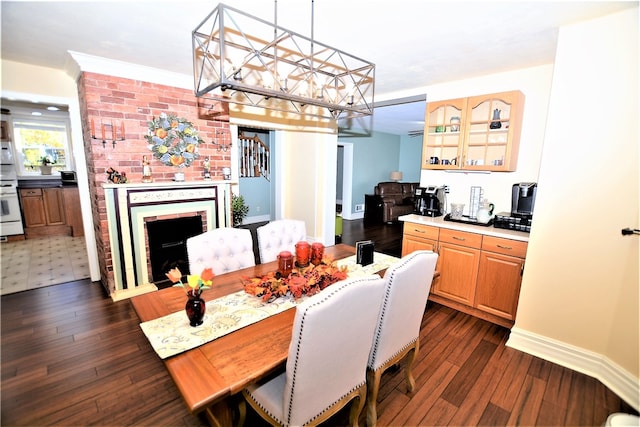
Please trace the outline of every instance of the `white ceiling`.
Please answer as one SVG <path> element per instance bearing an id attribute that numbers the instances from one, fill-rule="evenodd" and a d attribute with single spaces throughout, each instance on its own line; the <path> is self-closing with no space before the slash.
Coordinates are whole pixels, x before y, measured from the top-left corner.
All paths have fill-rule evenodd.
<path id="1" fill-rule="evenodd" d="M 544 2 L 499 1 L 495 2 L 474 1 L 382 0 L 316 0 L 314 4 L 314 38 L 318 41 L 376 64 L 376 100 L 393 98 L 394 93 L 411 93 L 424 96 L 424 88 L 429 85 L 514 69 L 552 63 L 554 59 L 558 27 L 637 6 L 639 1 L 599 2 L 564 1 Z M 192 71 L 191 33 L 217 5 L 216 1 L 179 0 L 129 1 L 13 1 L 1 0 L 1 55 L 3 59 L 61 69 L 70 58 L 69 50 L 190 75 Z M 311 1 L 293 0 L 225 0 L 226 4 L 273 22 L 276 3 L 279 26 L 311 36 Z M 424 113 L 424 102 L 412 104 L 414 108 L 386 107 L 375 110 L 373 124 L 375 130 L 403 134 L 420 128 Z"/>

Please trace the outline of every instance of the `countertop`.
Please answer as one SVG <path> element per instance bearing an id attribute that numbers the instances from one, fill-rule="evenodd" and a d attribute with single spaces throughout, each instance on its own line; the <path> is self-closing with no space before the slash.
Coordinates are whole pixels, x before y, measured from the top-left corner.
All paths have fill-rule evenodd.
<path id="1" fill-rule="evenodd" d="M 59 178 L 57 179 L 18 179 L 18 188 L 21 189 L 46 188 L 58 188 L 73 187 L 77 187 L 77 183 L 69 183 L 63 184 Z"/>
<path id="2" fill-rule="evenodd" d="M 490 226 L 482 226 L 448 221 L 444 221 L 443 216 L 435 217 L 424 216 L 413 214 L 401 216 L 397 219 L 401 221 L 438 227 L 468 232 L 526 242 L 529 242 L 529 233 L 519 231 L 497 228 Z"/>

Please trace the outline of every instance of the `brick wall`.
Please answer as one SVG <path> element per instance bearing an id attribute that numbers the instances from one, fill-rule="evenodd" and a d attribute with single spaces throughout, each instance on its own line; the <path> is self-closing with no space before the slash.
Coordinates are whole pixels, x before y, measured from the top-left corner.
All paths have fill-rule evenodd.
<path id="1" fill-rule="evenodd" d="M 107 171 L 110 167 L 126 175 L 130 182 L 140 182 L 142 177 L 142 159 L 145 154 L 150 162 L 154 182 L 171 181 L 175 172 L 184 172 L 186 181 L 201 180 L 203 176 L 203 162 L 206 157 L 210 158 L 212 180 L 222 180 L 222 167 L 230 167 L 230 152 L 219 152 L 211 142 L 213 140 L 231 143 L 228 119 L 228 105 L 200 100 L 193 95 L 194 91 L 141 81 L 85 72 L 80 77 L 78 83 L 86 158 L 94 228 L 103 285 L 110 291 L 114 289 L 112 261 L 108 233 L 105 201 L 102 184 L 108 181 Z M 163 112 L 175 114 L 192 122 L 205 143 L 198 147 L 200 158 L 194 161 L 191 167 L 180 169 L 164 165 L 152 156 L 144 137 L 148 132 L 148 121 Z M 120 137 L 120 125 L 124 122 L 125 140 L 117 142 L 115 149 L 110 142 L 111 130 L 106 130 L 107 144 L 103 147 L 100 128 L 100 122 L 116 125 Z M 96 139 L 92 139 L 90 125 L 92 120 L 95 126 Z"/>

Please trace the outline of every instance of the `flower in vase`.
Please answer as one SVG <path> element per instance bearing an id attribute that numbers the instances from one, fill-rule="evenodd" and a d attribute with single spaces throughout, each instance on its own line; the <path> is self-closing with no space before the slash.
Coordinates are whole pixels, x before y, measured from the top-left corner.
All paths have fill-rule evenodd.
<path id="1" fill-rule="evenodd" d="M 176 286 L 182 287 L 186 289 L 189 296 L 198 297 L 205 289 L 209 289 L 211 287 L 213 278 L 215 276 L 211 268 L 204 268 L 200 275 L 187 275 L 187 284 L 182 283 L 182 274 L 177 266 L 166 273 L 167 278 Z"/>

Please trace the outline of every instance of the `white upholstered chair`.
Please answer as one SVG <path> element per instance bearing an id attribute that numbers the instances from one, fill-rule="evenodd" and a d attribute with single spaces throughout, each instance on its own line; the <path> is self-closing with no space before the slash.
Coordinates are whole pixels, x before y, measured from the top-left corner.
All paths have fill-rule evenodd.
<path id="1" fill-rule="evenodd" d="M 249 229 L 229 228 L 224 227 L 210 230 L 188 239 L 186 243 L 190 274 L 200 274 L 204 268 L 212 268 L 215 275 L 237 270 L 255 265 L 255 257 L 253 249 L 253 240 Z"/>
<path id="2" fill-rule="evenodd" d="M 359 416 L 364 406 L 366 394 L 366 367 L 382 298 L 384 280 L 377 276 L 370 276 L 340 281 L 304 301 L 297 306 L 285 372 L 263 383 L 254 384 L 242 391 L 247 402 L 265 419 L 274 425 L 292 426 L 315 425 L 329 418 L 354 398 L 350 413 L 350 425 L 357 425 Z M 242 402 L 241 414 L 245 413 Z"/>
<path id="3" fill-rule="evenodd" d="M 282 251 L 287 250 L 295 255 L 295 243 L 306 240 L 306 226 L 304 221 L 288 219 L 282 219 L 270 222 L 256 229 L 260 261 L 262 263 L 270 262 L 276 260 L 278 254 Z"/>
<path id="4" fill-rule="evenodd" d="M 408 392 L 412 392 L 415 386 L 415 381 L 412 374 L 412 366 L 419 349 L 419 333 L 438 257 L 436 253 L 422 250 L 410 253 L 387 269 L 384 277 L 385 287 L 382 303 L 367 367 L 367 426 L 375 426 L 377 422 L 377 412 L 376 403 L 382 373 L 388 368 L 408 356 L 405 373 Z"/>

